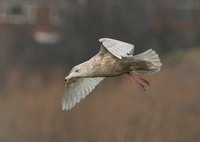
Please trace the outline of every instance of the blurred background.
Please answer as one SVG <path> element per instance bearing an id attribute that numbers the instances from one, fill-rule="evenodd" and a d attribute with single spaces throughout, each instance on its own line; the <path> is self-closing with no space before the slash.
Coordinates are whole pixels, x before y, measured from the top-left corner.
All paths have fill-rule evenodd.
<path id="1" fill-rule="evenodd" d="M 100 0 L 33 0 L 0 0 L 0 141 L 5 142 L 77 142 L 147 142 L 200 142 L 200 90 L 199 86 L 200 78 L 200 0 L 194 0 Z M 68 111 L 61 111 L 61 100 L 64 88 L 64 78 L 73 66 L 89 59 L 99 51 L 100 47 L 98 39 L 102 37 L 108 37 L 128 42 L 135 45 L 135 54 L 139 53 L 151 48 L 157 51 L 161 58 L 163 65 L 160 72 L 154 75 L 144 76 L 151 82 L 151 86 L 144 92 L 137 88 L 131 81 L 127 75 L 113 78 L 108 78 L 101 83 L 94 91 L 72 109 Z"/>

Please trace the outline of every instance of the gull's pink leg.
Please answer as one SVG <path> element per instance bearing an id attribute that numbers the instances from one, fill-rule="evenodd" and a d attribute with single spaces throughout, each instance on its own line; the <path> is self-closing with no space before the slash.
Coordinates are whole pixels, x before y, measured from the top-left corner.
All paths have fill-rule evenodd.
<path id="1" fill-rule="evenodd" d="M 149 86 L 150 86 L 150 85 L 149 81 L 148 81 L 140 75 L 139 76 L 140 81 L 141 80 Z"/>
<path id="2" fill-rule="evenodd" d="M 134 67 L 132 67 L 133 71 L 138 75 L 139 79 L 145 83 L 149 86 L 150 85 L 149 81 L 146 80 L 142 75 L 138 74 Z"/>
<path id="3" fill-rule="evenodd" d="M 134 83 L 136 83 L 137 86 L 144 91 L 145 91 L 145 86 L 136 80 L 131 73 L 130 71 L 129 73 L 127 73 L 131 78 Z"/>

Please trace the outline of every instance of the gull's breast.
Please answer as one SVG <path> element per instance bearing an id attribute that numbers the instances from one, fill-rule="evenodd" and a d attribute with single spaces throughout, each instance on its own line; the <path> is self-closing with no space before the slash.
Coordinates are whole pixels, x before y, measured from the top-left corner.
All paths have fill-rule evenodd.
<path id="1" fill-rule="evenodd" d="M 111 77 L 120 75 L 129 71 L 129 65 L 125 60 L 119 59 L 115 57 L 108 57 L 110 58 L 100 57 L 96 56 L 93 60 L 92 58 L 93 66 L 92 64 L 93 68 L 94 76 L 103 77 Z"/>

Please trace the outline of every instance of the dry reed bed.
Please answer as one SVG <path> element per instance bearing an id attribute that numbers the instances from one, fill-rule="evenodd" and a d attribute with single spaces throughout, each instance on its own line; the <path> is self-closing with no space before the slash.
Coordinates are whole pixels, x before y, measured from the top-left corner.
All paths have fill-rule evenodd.
<path id="1" fill-rule="evenodd" d="M 65 75 L 62 70 L 53 70 L 48 73 L 48 80 L 43 80 L 41 74 L 36 72 L 22 83 L 23 74 L 18 71 L 12 71 L 7 80 L 6 88 L 0 91 L 0 141 L 8 142 L 12 141 L 29 142 L 52 142 L 58 141 L 89 142 L 117 142 L 140 142 L 144 141 L 153 142 L 166 142 L 173 141 L 190 142 L 200 141 L 200 92 L 199 85 L 200 79 L 199 75 L 200 69 L 199 62 L 194 63 L 190 62 L 184 62 L 175 66 L 165 67 L 164 65 L 160 73 L 150 76 L 145 76 L 151 81 L 151 86 L 144 92 L 137 88 L 126 75 L 115 78 L 109 78 L 103 81 L 86 99 L 81 101 L 76 107 L 68 111 L 61 111 L 61 99 L 64 87 L 63 79 Z"/>

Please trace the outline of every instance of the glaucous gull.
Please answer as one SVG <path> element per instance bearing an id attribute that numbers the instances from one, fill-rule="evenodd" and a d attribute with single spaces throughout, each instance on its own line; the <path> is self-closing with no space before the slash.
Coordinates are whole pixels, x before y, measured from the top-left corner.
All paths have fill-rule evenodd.
<path id="1" fill-rule="evenodd" d="M 154 50 L 150 49 L 144 52 L 134 56 L 133 57 L 134 45 L 121 41 L 108 38 L 102 38 L 98 40 L 101 42 L 101 47 L 100 52 L 89 60 L 78 65 L 73 68 L 65 79 L 66 83 L 64 93 L 62 100 L 62 110 L 66 110 L 70 109 L 75 106 L 75 104 L 80 102 L 80 100 L 85 98 L 105 77 L 112 77 L 121 75 L 127 73 L 139 88 L 145 91 L 145 87 L 144 84 L 149 85 L 149 82 L 143 78 L 141 74 L 151 74 L 160 71 L 161 65 L 162 65 L 159 58 L 158 54 Z M 136 75 L 137 79 L 132 75 L 134 74 Z"/>

